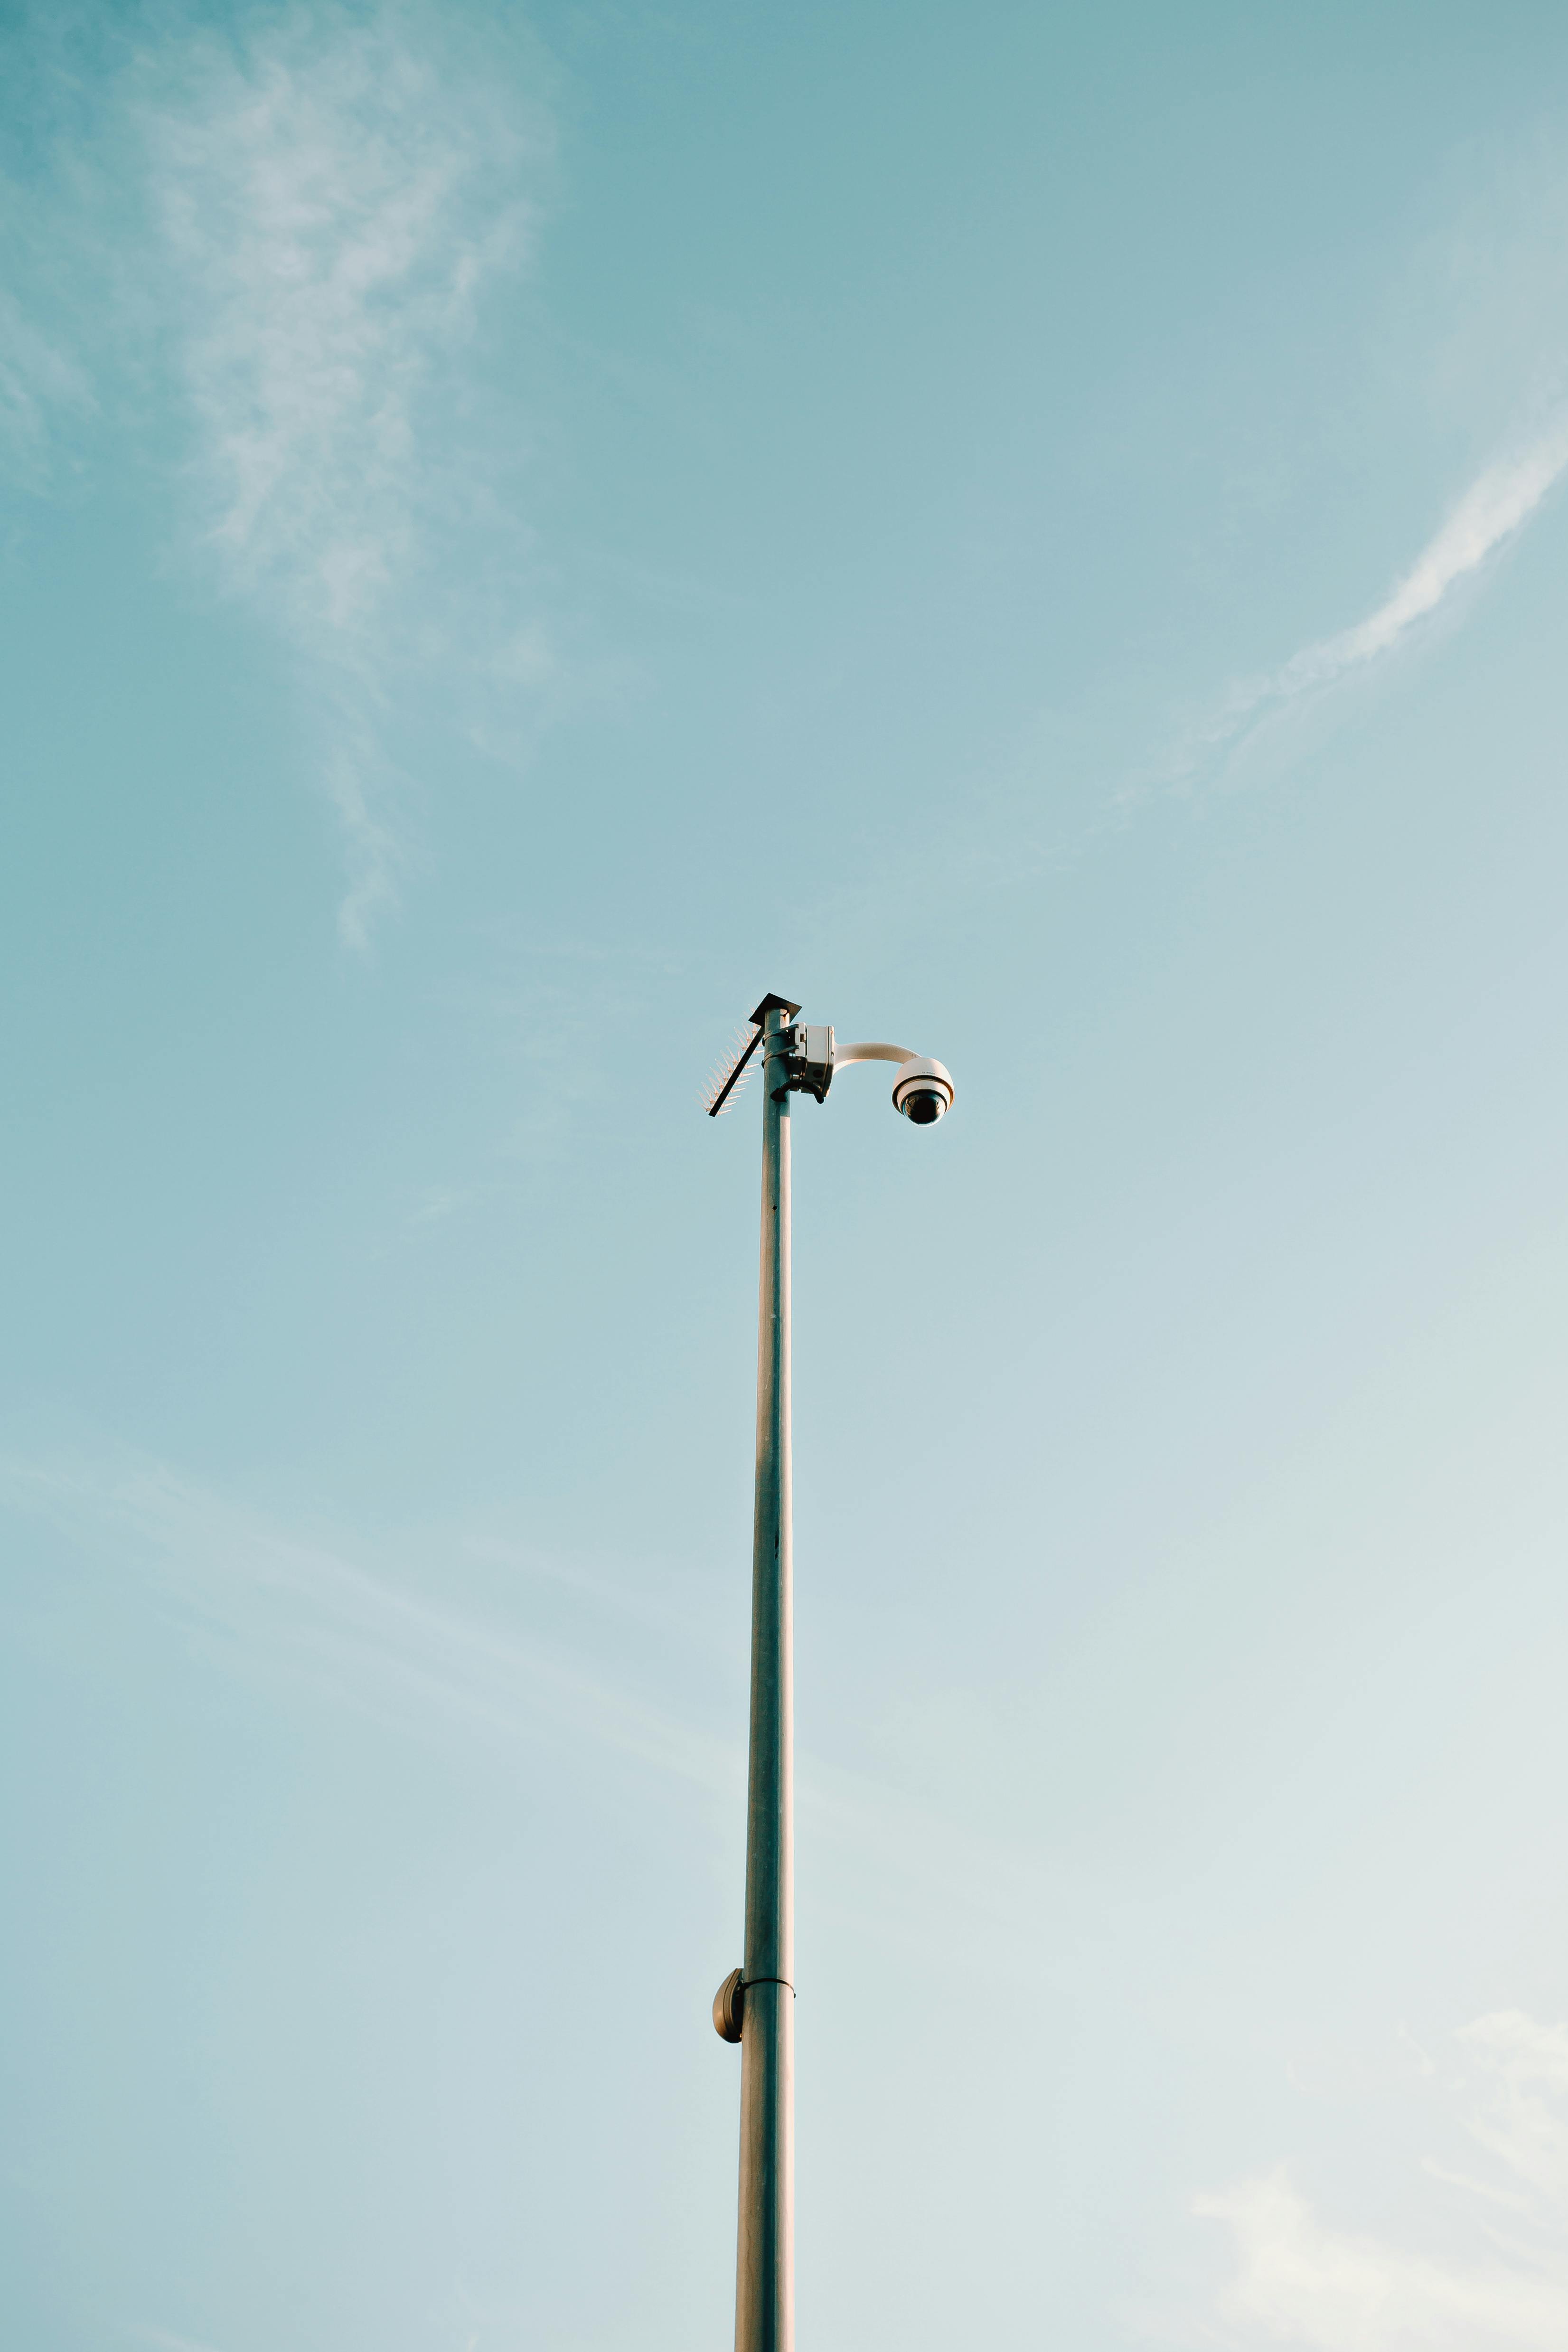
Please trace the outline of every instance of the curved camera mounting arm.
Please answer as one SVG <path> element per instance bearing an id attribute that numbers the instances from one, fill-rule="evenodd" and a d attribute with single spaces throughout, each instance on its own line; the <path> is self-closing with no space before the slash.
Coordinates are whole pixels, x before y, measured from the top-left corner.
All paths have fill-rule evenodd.
<path id="1" fill-rule="evenodd" d="M 862 1042 L 835 1045 L 834 1053 L 835 1066 L 861 1062 L 880 1061 L 903 1064 L 917 1058 L 913 1050 L 887 1043 L 874 1042 Z"/>
<path id="2" fill-rule="evenodd" d="M 936 1123 L 954 1103 L 956 1090 L 950 1074 L 941 1063 L 915 1055 L 914 1051 L 887 1042 L 867 1041 L 837 1045 L 832 1028 L 793 1023 L 771 1034 L 765 1045 L 768 1090 L 776 1097 L 792 1091 L 810 1092 L 819 1102 L 825 1099 L 835 1071 L 843 1065 L 881 1060 L 900 1066 L 893 1092 L 894 1107 L 917 1125 Z"/>

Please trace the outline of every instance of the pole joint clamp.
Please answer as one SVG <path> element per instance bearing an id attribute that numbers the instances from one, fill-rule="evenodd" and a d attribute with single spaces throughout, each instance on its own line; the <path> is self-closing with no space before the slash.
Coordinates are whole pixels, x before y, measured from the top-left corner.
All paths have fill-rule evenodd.
<path id="1" fill-rule="evenodd" d="M 740 1969 L 735 1969 L 724 1980 L 715 1997 L 712 2014 L 716 2032 L 727 2042 L 738 2043 L 742 2038 L 746 1990 L 748 1983 L 759 1985 L 771 1983 L 781 1985 L 794 1996 L 794 1987 L 790 1981 L 780 1977 L 760 1977 L 747 1980 Z"/>
<path id="2" fill-rule="evenodd" d="M 744 2002 L 744 1982 L 741 1969 L 737 1968 L 727 1975 L 715 1995 L 712 2012 L 715 2030 L 723 2041 L 733 2044 L 741 2042 Z"/>

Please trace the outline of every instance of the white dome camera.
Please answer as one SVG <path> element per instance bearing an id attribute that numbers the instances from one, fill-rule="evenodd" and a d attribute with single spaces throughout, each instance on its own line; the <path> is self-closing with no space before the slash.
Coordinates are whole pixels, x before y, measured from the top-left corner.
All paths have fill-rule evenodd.
<path id="1" fill-rule="evenodd" d="M 916 1057 L 901 1064 L 893 1091 L 893 1106 L 914 1123 L 923 1125 L 935 1123 L 950 1108 L 955 1097 L 955 1086 L 946 1066 L 934 1059 Z"/>

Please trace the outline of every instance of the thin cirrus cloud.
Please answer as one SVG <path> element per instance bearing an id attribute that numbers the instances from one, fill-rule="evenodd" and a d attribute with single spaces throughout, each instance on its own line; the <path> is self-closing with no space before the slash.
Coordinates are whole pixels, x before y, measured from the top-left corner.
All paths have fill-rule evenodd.
<path id="1" fill-rule="evenodd" d="M 176 1622 L 214 1672 L 297 1692 L 408 1736 L 511 1759 L 526 1778 L 540 1750 L 622 1759 L 637 1767 L 636 1783 L 740 1806 L 744 1789 L 743 1715 L 738 1711 L 721 1734 L 677 1712 L 648 1688 L 647 1654 L 662 1631 L 689 1653 L 691 1638 L 664 1610 L 487 1538 L 456 1534 L 441 1546 L 444 1585 L 463 1560 L 517 1569 L 506 1622 L 373 1571 L 313 1535 L 297 1532 L 152 1458 L 121 1452 L 96 1457 L 0 1457 L 0 1515 L 53 1525 L 80 1558 L 112 1559 L 118 1580 Z M 1045 1893 L 1034 1858 L 943 1817 L 897 1789 L 808 1756 L 801 1759 L 800 1797 L 839 1910 L 883 1927 L 929 1919 L 936 1897 L 951 1958 L 997 1974 L 997 1948 L 1037 1948 Z M 592 1653 L 530 1622 L 528 1590 L 542 1581 L 571 1592 L 597 1621 Z M 618 1671 L 601 1654 L 633 1618 L 640 1672 Z"/>
<path id="2" fill-rule="evenodd" d="M 551 669 L 550 635 L 532 606 L 526 525 L 504 490 L 519 422 L 486 373 L 486 334 L 498 296 L 529 269 L 552 142 L 539 55 L 501 11 L 317 5 L 246 16 L 221 39 L 193 14 L 149 14 L 131 44 L 82 19 L 90 108 L 75 94 L 52 171 L 12 190 L 26 220 L 18 284 L 0 287 L 10 366 L 0 368 L 0 422 L 12 482 L 39 491 L 74 469 L 77 446 L 112 429 L 152 455 L 185 560 L 285 640 L 319 729 L 319 780 L 338 820 L 348 873 L 339 927 L 350 947 L 366 948 L 377 916 L 395 902 L 405 845 L 401 697 L 411 676 L 465 670 L 512 695 L 536 692 Z M 518 641 L 531 648 L 526 676 L 507 656 Z M 45 59 L 33 58 L 32 86 L 53 88 Z"/>
<path id="3" fill-rule="evenodd" d="M 429 1600 L 411 1587 L 377 1575 L 312 1536 L 297 1534 L 143 1456 L 93 1460 L 0 1458 L 0 1508 L 55 1524 L 84 1555 L 105 1554 L 138 1572 L 144 1591 L 188 1629 L 216 1667 L 307 1687 L 323 1700 L 398 1728 L 513 1748 L 571 1738 L 610 1749 L 683 1780 L 727 1790 L 737 1769 L 727 1748 L 550 1641 Z"/>
<path id="4" fill-rule="evenodd" d="M 1480 2017 L 1454 2038 L 1468 2097 L 1463 2126 L 1474 2146 L 1499 2168 L 1497 2178 L 1475 2179 L 1427 2161 L 1428 2176 L 1470 2199 L 1477 2244 L 1468 2261 L 1439 2259 L 1323 2222 L 1281 2168 L 1195 2200 L 1195 2212 L 1230 2231 L 1237 2266 L 1221 2296 L 1220 2315 L 1248 2347 L 1284 2342 L 1318 2352 L 1558 2352 L 1568 2340 L 1568 2028 L 1545 2026 L 1521 2011 L 1501 2011 Z"/>
<path id="5" fill-rule="evenodd" d="M 49 488 L 50 418 L 64 414 L 87 415 L 94 405 L 88 379 L 68 352 L 54 346 L 7 289 L 0 285 L 0 472 L 21 488 L 39 495 Z"/>
<path id="6" fill-rule="evenodd" d="M 1187 773 L 1207 754 L 1235 751 L 1285 710 L 1365 670 L 1407 640 L 1419 625 L 1436 613 L 1455 588 L 1476 571 L 1533 515 L 1568 466 L 1568 418 L 1563 419 L 1515 453 L 1496 459 L 1482 471 L 1384 602 L 1361 622 L 1300 650 L 1272 673 L 1240 683 L 1230 691 L 1178 766 Z"/>
<path id="7" fill-rule="evenodd" d="M 267 29 L 236 56 L 199 51 L 172 90 L 143 110 L 153 212 L 178 310 L 177 370 L 193 435 L 192 474 L 200 534 L 229 585 L 272 615 L 312 664 L 331 719 L 321 779 L 341 827 L 350 875 L 339 920 L 346 942 L 363 949 L 375 916 L 395 899 L 399 855 L 396 766 L 386 743 L 393 675 L 421 635 L 448 637 L 438 608 L 472 499 L 455 450 L 482 437 L 472 422 L 460 433 L 481 306 L 497 283 L 527 266 L 536 219 L 529 186 L 549 145 L 541 120 L 516 103 L 517 63 L 484 42 L 450 44 L 421 16 L 364 19 L 329 9 Z"/>

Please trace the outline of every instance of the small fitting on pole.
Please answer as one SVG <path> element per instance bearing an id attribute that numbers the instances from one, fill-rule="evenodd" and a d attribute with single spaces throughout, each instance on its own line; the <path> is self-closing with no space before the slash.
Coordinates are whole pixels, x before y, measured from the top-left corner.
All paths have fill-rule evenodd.
<path id="1" fill-rule="evenodd" d="M 712 2013 L 715 2030 L 722 2040 L 733 2045 L 741 2042 L 744 2002 L 744 1987 L 741 1969 L 737 1968 L 725 1979 L 714 1999 Z"/>

